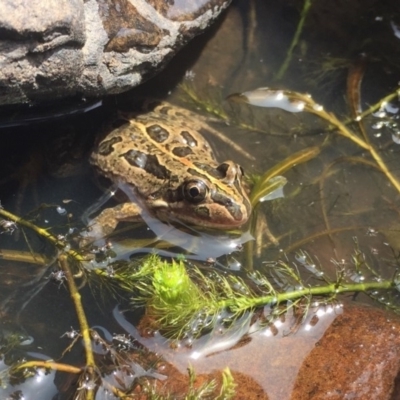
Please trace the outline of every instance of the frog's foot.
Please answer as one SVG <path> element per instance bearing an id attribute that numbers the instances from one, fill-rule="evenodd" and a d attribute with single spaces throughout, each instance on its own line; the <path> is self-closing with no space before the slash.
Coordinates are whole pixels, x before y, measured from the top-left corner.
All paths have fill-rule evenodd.
<path id="1" fill-rule="evenodd" d="M 104 210 L 96 217 L 88 222 L 88 232 L 82 234 L 82 238 L 79 245 L 83 247 L 97 240 L 105 237 L 111 234 L 115 229 L 120 221 L 124 221 L 131 220 L 131 221 L 140 220 L 141 209 L 137 204 L 131 203 L 124 203 L 112 208 L 108 208 Z"/>

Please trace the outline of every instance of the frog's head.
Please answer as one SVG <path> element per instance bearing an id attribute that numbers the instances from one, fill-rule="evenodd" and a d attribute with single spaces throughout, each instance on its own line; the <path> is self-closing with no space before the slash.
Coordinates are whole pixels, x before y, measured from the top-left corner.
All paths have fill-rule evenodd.
<path id="1" fill-rule="evenodd" d="M 202 164 L 201 173 L 194 171 L 175 189 L 168 189 L 163 199 L 156 200 L 153 204 L 156 214 L 165 219 L 171 218 L 199 226 L 220 229 L 227 229 L 239 227 L 248 221 L 251 211 L 250 201 L 242 184 L 243 168 L 229 160 L 216 167 L 208 166 L 208 169 Z"/>

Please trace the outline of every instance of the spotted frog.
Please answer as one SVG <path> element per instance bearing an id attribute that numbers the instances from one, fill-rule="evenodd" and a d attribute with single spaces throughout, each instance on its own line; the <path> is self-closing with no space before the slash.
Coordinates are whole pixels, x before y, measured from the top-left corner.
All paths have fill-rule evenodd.
<path id="1" fill-rule="evenodd" d="M 131 190 L 139 201 L 135 202 L 129 201 L 104 210 L 90 222 L 94 236 L 99 237 L 112 233 L 119 221 L 139 219 L 144 208 L 160 220 L 174 220 L 210 228 L 226 229 L 239 227 L 248 221 L 251 210 L 250 203 L 242 183 L 243 169 L 232 161 L 218 163 L 209 144 L 199 132 L 206 127 L 205 122 L 199 120 L 196 114 L 167 103 L 158 103 L 151 111 L 141 114 L 124 114 L 122 124 L 110 132 L 99 144 L 91 156 L 90 161 L 102 175 L 123 188 Z"/>

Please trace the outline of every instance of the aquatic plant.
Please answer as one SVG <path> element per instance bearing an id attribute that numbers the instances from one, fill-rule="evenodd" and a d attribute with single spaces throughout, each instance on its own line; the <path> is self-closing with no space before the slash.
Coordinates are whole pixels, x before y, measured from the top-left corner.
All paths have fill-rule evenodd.
<path id="1" fill-rule="evenodd" d="M 312 0 L 304 0 L 303 7 L 297 27 L 294 35 L 292 41 L 288 50 L 284 61 L 275 75 L 275 79 L 278 80 L 282 79 L 286 72 L 288 68 L 293 56 L 293 52 L 295 48 L 298 44 L 300 36 L 302 32 L 304 24 L 310 8 L 312 5 Z"/>

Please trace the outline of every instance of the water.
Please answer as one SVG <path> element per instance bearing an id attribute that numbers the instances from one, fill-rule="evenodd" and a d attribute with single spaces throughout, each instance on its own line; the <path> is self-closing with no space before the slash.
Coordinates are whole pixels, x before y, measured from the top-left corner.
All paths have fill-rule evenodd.
<path id="1" fill-rule="evenodd" d="M 83 226 L 81 216 L 101 195 L 87 161 L 88 155 L 103 125 L 113 117 L 118 109 L 129 109 L 138 97 L 164 98 L 206 115 L 204 104 L 208 101 L 214 111 L 224 110 L 229 117 L 229 124 L 211 113 L 212 124 L 253 156 L 254 161 L 211 137 L 219 160 L 232 159 L 240 163 L 247 174 L 262 173 L 296 152 L 316 145 L 321 152 L 307 162 L 295 165 L 283 174 L 287 180 L 283 198 L 264 202 L 260 208 L 268 222 L 269 236 L 265 234 L 250 260 L 245 248 L 250 236 L 204 233 L 160 224 L 147 214 L 145 219 L 150 228 L 139 226 L 110 250 L 103 242 L 94 267 L 106 268 L 108 260 L 116 256 L 122 260 L 151 251 L 155 240 L 152 230 L 172 245 L 159 251 L 167 256 L 188 252 L 192 261 L 222 271 L 237 270 L 241 277 L 248 266 L 271 275 L 272 282 L 283 291 L 318 282 L 322 275 L 335 279 L 338 270 L 343 271 L 343 279 L 355 283 L 367 280 L 390 279 L 398 266 L 399 220 L 398 192 L 365 148 L 334 132 L 327 121 L 305 112 L 293 113 L 281 109 L 258 107 L 224 101 L 227 96 L 266 87 L 311 94 L 317 105 L 313 111 L 334 113 L 340 121 L 355 119 L 362 112 L 397 89 L 400 52 L 398 6 L 388 2 L 344 2 L 340 5 L 322 1 L 313 3 L 285 74 L 277 79 L 298 23 L 302 2 L 250 2 L 236 1 L 225 17 L 208 32 L 190 43 L 160 75 L 138 88 L 124 94 L 78 106 L 79 114 L 65 104 L 63 111 L 20 112 L 13 120 L 3 118 L 0 151 L 3 167 L 0 174 L 1 204 L 5 209 L 51 231 L 62 240 L 70 240 L 72 249 L 77 247 L 76 235 Z M 65 278 L 59 271 L 55 247 L 29 229 L 6 225 L 0 239 L 1 306 L 3 341 L 13 332 L 33 338 L 33 343 L 23 341 L 6 357 L 36 359 L 58 359 L 71 340 L 62 335 L 72 329 L 80 330 Z M 264 373 L 251 375 L 272 399 L 287 398 L 299 365 L 289 359 L 279 338 L 291 330 L 288 316 L 285 327 L 274 325 L 275 335 L 265 327 L 253 335 L 252 350 L 242 345 L 227 352 L 217 351 L 212 359 L 190 357 L 198 350 L 205 354 L 234 346 L 245 331 L 249 330 L 249 319 L 219 342 L 216 332 L 204 338 L 189 351 L 175 355 L 159 332 L 152 338 L 141 339 L 135 324 L 141 315 L 141 309 L 129 316 L 129 323 L 115 313 L 116 307 L 128 308 L 127 302 L 113 298 L 102 286 L 78 278 L 89 326 L 101 326 L 97 331 L 104 336 L 99 346 L 117 354 L 109 342 L 111 333 L 129 334 L 149 350 L 160 354 L 184 374 L 189 359 L 199 373 L 225 367 L 225 354 L 235 353 L 242 372 L 249 371 L 246 353 L 265 347 L 270 348 L 269 363 L 257 364 Z M 400 179 L 399 167 L 398 126 L 399 100 L 394 96 L 363 119 L 366 136 L 396 179 Z M 77 376 L 53 372 L 45 376 L 40 369 L 36 376 L 1 392 L 3 397 L 22 389 L 25 397 L 35 399 L 39 385 L 43 391 L 41 399 L 51 399 L 58 390 L 63 398 L 71 398 L 71 392 L 66 389 Z M 314 345 L 337 314 L 327 312 L 315 322 L 310 315 L 292 341 L 304 343 L 304 356 Z M 275 266 L 280 258 L 296 266 L 304 279 L 301 283 L 291 280 Z M 61 362 L 80 366 L 84 359 L 79 341 Z M 159 372 L 142 361 L 135 371 L 150 378 Z M 398 307 L 397 295 L 388 296 L 378 291 L 374 298 Z M 348 127 L 359 137 L 364 137 L 355 121 Z M 358 296 L 357 301 L 383 306 L 365 296 Z M 98 398 L 114 398 L 102 390 Z M 223 256 L 243 245 L 245 250 Z M 122 380 L 129 379 L 120 371 Z"/>

